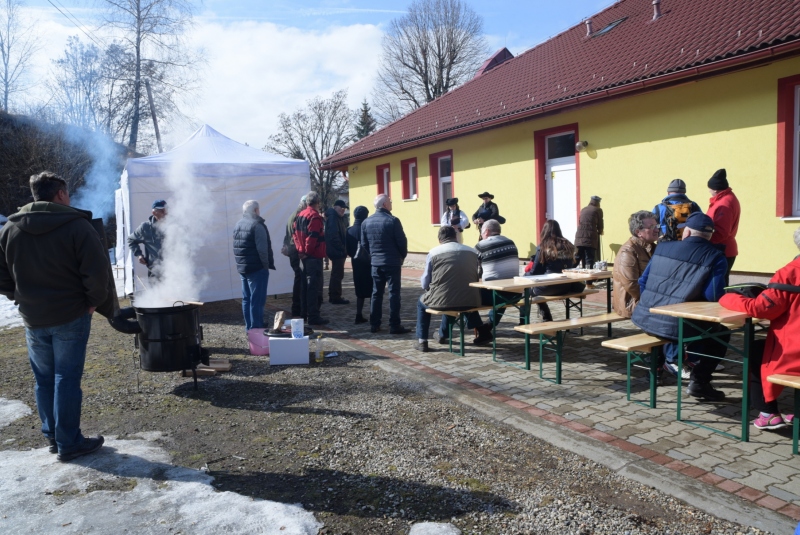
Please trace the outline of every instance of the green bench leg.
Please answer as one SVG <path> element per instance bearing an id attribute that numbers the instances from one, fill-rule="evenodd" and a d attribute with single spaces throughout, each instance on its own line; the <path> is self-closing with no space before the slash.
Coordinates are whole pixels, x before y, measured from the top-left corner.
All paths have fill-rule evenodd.
<path id="1" fill-rule="evenodd" d="M 554 337 L 549 337 L 542 334 L 539 335 L 539 378 L 558 384 L 561 384 L 562 371 L 562 364 L 561 360 L 563 348 L 564 331 L 558 331 Z M 544 357 L 543 353 L 545 348 L 548 344 L 556 346 L 552 349 L 556 352 L 556 375 L 555 380 L 545 377 L 543 373 L 543 363 Z"/>
<path id="2" fill-rule="evenodd" d="M 449 340 L 449 351 L 453 354 L 453 339 L 452 335 L 453 331 L 453 326 L 457 324 L 459 328 L 460 336 L 460 350 L 459 355 L 463 357 L 465 355 L 464 346 L 464 330 L 465 322 L 463 314 L 459 314 L 459 316 L 451 321 L 448 318 Z"/>
<path id="3" fill-rule="evenodd" d="M 649 390 L 650 398 L 648 404 L 635 400 L 631 400 L 632 380 L 632 371 L 633 363 L 638 362 L 644 362 L 645 358 L 645 353 L 631 351 L 627 351 L 627 400 L 645 406 L 652 408 L 656 408 L 657 400 L 657 379 L 658 347 L 651 348 L 649 356 Z"/>

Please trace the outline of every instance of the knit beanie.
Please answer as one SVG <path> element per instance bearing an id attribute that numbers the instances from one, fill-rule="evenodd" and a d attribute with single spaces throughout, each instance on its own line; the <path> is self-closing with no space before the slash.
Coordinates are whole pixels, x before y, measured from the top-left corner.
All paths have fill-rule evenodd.
<path id="1" fill-rule="evenodd" d="M 726 171 L 724 168 L 716 171 L 713 175 L 709 180 L 707 185 L 709 189 L 717 191 L 721 191 L 727 189 L 729 186 L 726 176 L 727 176 Z"/>
<path id="2" fill-rule="evenodd" d="M 670 183 L 667 189 L 667 193 L 681 193 L 686 194 L 686 185 L 684 181 L 680 179 L 673 179 Z"/>

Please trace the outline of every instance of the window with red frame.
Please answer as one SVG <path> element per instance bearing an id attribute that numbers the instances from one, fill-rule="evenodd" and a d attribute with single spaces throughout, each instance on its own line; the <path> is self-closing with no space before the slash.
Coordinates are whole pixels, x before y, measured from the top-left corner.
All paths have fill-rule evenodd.
<path id="1" fill-rule="evenodd" d="M 778 125 L 777 192 L 776 213 L 780 217 L 800 216 L 800 75 L 778 80 Z"/>
<path id="2" fill-rule="evenodd" d="M 441 216 L 445 210 L 445 200 L 454 196 L 453 165 L 453 157 L 452 150 L 442 152 L 429 155 L 429 159 L 431 179 L 431 220 L 433 224 L 440 224 L 441 220 Z"/>
<path id="3" fill-rule="evenodd" d="M 417 158 L 412 158 L 401 161 L 401 169 L 403 192 L 403 200 L 413 200 L 418 198 L 418 188 L 417 179 L 418 177 Z"/>
<path id="4" fill-rule="evenodd" d="M 377 178 L 377 189 L 378 195 L 385 194 L 391 197 L 390 186 L 390 164 L 386 164 L 377 166 L 376 170 Z"/>

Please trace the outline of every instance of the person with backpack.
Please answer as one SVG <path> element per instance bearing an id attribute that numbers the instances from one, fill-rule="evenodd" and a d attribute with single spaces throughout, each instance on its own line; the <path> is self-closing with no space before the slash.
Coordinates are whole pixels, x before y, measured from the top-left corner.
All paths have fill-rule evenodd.
<path id="1" fill-rule="evenodd" d="M 701 208 L 693 201 L 686 196 L 686 185 L 684 181 L 680 179 L 675 179 L 670 182 L 667 191 L 668 195 L 659 204 L 654 207 L 653 212 L 656 216 L 661 232 L 659 242 L 672 241 L 677 241 L 682 239 L 682 232 L 678 229 L 678 225 L 685 223 L 691 213 L 702 212 Z"/>
<path id="2" fill-rule="evenodd" d="M 759 411 L 759 415 L 753 423 L 757 429 L 774 430 L 789 426 L 797 415 L 781 415 L 778 409 L 777 399 L 784 387 L 768 382 L 767 377 L 774 374 L 800 375 L 800 254 L 775 273 L 764 291 L 754 298 L 734 293 L 725 293 L 718 302 L 727 309 L 746 313 L 750 316 L 771 320 L 765 341 L 757 340 L 751 345 L 750 358 L 750 380 L 752 405 Z M 800 250 L 800 227 L 793 234 L 794 245 Z"/>
<path id="3" fill-rule="evenodd" d="M 724 245 L 724 252 L 728 265 L 725 282 L 728 287 L 730 274 L 739 249 L 736 240 L 741 211 L 740 203 L 727 182 L 726 172 L 724 168 L 715 172 L 708 182 L 709 192 L 712 196 L 710 200 L 707 214 L 714 221 L 715 231 L 711 239 L 711 243 Z"/>

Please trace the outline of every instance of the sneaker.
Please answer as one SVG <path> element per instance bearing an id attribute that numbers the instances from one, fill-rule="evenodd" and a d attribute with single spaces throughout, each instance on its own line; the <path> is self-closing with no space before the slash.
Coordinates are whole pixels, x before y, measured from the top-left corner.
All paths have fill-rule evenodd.
<path id="1" fill-rule="evenodd" d="M 694 366 L 691 364 L 685 364 L 682 371 L 681 376 L 682 380 L 690 380 L 691 378 L 691 373 Z"/>
<path id="2" fill-rule="evenodd" d="M 419 341 L 415 342 L 414 347 L 415 350 L 422 352 L 429 352 L 428 342 L 429 341 L 425 340 L 423 342 L 419 342 Z"/>
<path id="3" fill-rule="evenodd" d="M 767 416 L 758 415 L 760 416 L 754 420 L 753 424 L 757 429 L 775 430 L 787 427 L 787 422 L 782 418 L 780 414 L 771 414 Z"/>
<path id="4" fill-rule="evenodd" d="M 355 324 L 362 324 L 367 322 L 368 320 L 361 315 L 357 315 L 355 319 Z"/>
<path id="5" fill-rule="evenodd" d="M 676 363 L 666 362 L 665 362 L 663 366 L 663 370 L 669 373 L 672 377 L 677 377 L 678 373 L 678 367 Z"/>
<path id="6" fill-rule="evenodd" d="M 494 338 L 492 334 L 491 324 L 485 324 L 478 328 L 478 335 L 473 341 L 474 345 L 482 346 L 491 344 Z"/>
<path id="7" fill-rule="evenodd" d="M 438 339 L 438 343 L 441 345 L 448 345 L 449 343 L 449 338 L 445 337 L 439 337 Z"/>
<path id="8" fill-rule="evenodd" d="M 725 370 L 725 366 L 721 363 L 723 362 L 719 362 L 716 367 L 715 370 L 715 372 L 720 372 Z"/>
<path id="9" fill-rule="evenodd" d="M 104 442 L 104 437 L 99 435 L 94 438 L 84 438 L 83 442 L 77 450 L 67 453 L 58 453 L 57 459 L 62 462 L 70 461 L 78 457 L 92 453 L 100 449 Z"/>
<path id="10" fill-rule="evenodd" d="M 789 426 L 793 425 L 795 417 L 796 416 L 792 414 L 788 414 L 783 416 L 783 419 L 785 423 Z"/>
<path id="11" fill-rule="evenodd" d="M 58 449 L 57 444 L 55 439 L 48 439 L 49 441 L 49 445 L 48 449 L 49 453 L 53 454 L 57 454 L 58 453 Z"/>
<path id="12" fill-rule="evenodd" d="M 327 325 L 330 321 L 329 319 L 323 318 L 319 317 L 321 318 L 312 319 L 308 321 L 308 324 L 312 326 L 320 326 Z"/>
<path id="13" fill-rule="evenodd" d="M 405 326 L 399 325 L 401 326 L 391 327 L 390 330 L 390 334 L 394 335 L 398 335 L 405 334 L 411 332 L 410 329 L 403 327 Z"/>
<path id="14" fill-rule="evenodd" d="M 331 299 L 330 298 L 329 303 L 335 305 L 346 305 L 350 303 L 350 301 L 345 299 L 340 298 L 338 299 Z"/>
<path id="15" fill-rule="evenodd" d="M 710 401 L 721 401 L 725 399 L 725 394 L 721 391 L 713 388 L 710 383 L 698 383 L 690 380 L 687 390 L 688 395 L 697 398 Z"/>

